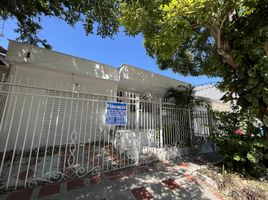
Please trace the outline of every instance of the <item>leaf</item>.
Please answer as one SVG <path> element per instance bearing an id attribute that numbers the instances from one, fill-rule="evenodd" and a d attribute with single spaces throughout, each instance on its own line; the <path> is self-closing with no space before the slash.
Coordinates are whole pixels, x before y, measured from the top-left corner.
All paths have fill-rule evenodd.
<path id="1" fill-rule="evenodd" d="M 241 156 L 237 153 L 235 153 L 233 157 L 234 160 L 239 161 L 241 160 Z"/>
<path id="2" fill-rule="evenodd" d="M 248 80 L 248 84 L 252 86 L 256 86 L 259 82 L 259 80 L 255 78 L 249 78 Z"/>
<path id="3" fill-rule="evenodd" d="M 261 148 L 265 146 L 265 145 L 260 142 L 256 141 L 258 142 L 254 142 L 253 145 L 257 147 L 260 147 Z"/>
<path id="4" fill-rule="evenodd" d="M 264 90 L 263 94 L 262 92 L 263 101 L 267 104 L 268 104 L 268 90 Z"/>
<path id="5" fill-rule="evenodd" d="M 268 116 L 266 115 L 264 115 L 263 120 L 264 125 L 268 127 Z"/>
<path id="6" fill-rule="evenodd" d="M 258 160 L 255 155 L 251 154 L 253 153 L 248 152 L 247 155 L 247 159 L 251 162 L 256 164 L 258 161 Z"/>
<path id="7" fill-rule="evenodd" d="M 268 97 L 262 93 L 267 88 L 268 74 L 268 61 L 267 57 L 262 49 L 262 42 L 266 32 L 267 22 L 267 0 L 241 0 L 233 1 L 191 0 L 170 0 L 166 1 L 158 0 L 150 1 L 119 1 L 119 12 L 121 25 L 125 27 L 126 33 L 130 34 L 134 27 L 134 35 L 141 33 L 145 41 L 144 45 L 148 54 L 155 59 L 160 69 L 171 69 L 175 72 L 184 75 L 190 75 L 195 76 L 204 75 L 221 78 L 219 86 L 226 93 L 222 98 L 225 102 L 234 101 L 241 108 L 241 112 L 249 113 L 251 118 L 257 118 L 263 123 L 263 109 L 268 105 Z M 220 24 L 224 39 L 221 45 L 219 35 L 216 33 Z M 229 15 L 233 9 L 237 11 L 236 15 Z M 183 97 L 181 101 L 177 101 L 178 103 L 185 102 Z M 266 119 L 265 125 L 268 126 L 268 119 Z"/>
<path id="8" fill-rule="evenodd" d="M 268 160 L 268 153 L 266 154 L 264 154 L 263 157 L 264 159 Z"/>

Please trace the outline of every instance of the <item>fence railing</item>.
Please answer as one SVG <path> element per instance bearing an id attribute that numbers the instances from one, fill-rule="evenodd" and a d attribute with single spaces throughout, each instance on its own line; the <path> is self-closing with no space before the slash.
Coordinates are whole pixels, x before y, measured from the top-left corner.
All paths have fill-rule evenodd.
<path id="1" fill-rule="evenodd" d="M 165 100 L 144 98 L 138 95 L 123 95 L 119 96 L 91 94 L 73 90 L 45 87 L 32 83 L 16 83 L 11 79 L 7 81 L 1 81 L 0 87 L 0 181 L 2 189 L 24 187 L 45 182 L 51 182 L 85 176 L 89 174 L 110 171 L 152 161 L 157 159 L 157 150 L 161 148 L 190 146 L 192 143 L 201 142 L 209 136 L 209 114 L 204 110 L 179 109 L 173 104 Z M 127 123 L 123 125 L 106 125 L 105 121 L 107 102 L 125 102 L 127 107 L 126 112 Z"/>

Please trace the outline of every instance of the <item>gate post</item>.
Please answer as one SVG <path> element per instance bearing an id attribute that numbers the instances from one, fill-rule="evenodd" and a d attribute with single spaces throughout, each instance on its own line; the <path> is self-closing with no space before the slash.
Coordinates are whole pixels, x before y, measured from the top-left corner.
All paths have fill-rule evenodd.
<path id="1" fill-rule="evenodd" d="M 138 165 L 139 163 L 139 157 L 140 151 L 143 151 L 141 141 L 142 143 L 141 134 L 139 129 L 139 125 L 140 111 L 140 99 L 137 95 L 136 100 L 136 120 L 135 127 L 136 137 L 137 139 L 135 147 L 136 149 L 134 150 L 135 154 L 135 165 Z"/>
<path id="2" fill-rule="evenodd" d="M 193 112 L 192 108 L 190 108 L 188 109 L 189 113 L 189 122 L 190 134 L 189 141 L 190 139 L 189 143 L 191 143 L 188 145 L 192 146 L 193 144 L 193 136 L 194 132 L 193 121 L 194 120 L 193 117 Z"/>
<path id="3" fill-rule="evenodd" d="M 162 99 L 160 99 L 159 103 L 160 115 L 160 119 L 159 117 L 160 121 L 160 143 L 159 147 L 162 148 L 163 146 L 163 130 L 162 117 L 163 113 L 162 115 Z"/>

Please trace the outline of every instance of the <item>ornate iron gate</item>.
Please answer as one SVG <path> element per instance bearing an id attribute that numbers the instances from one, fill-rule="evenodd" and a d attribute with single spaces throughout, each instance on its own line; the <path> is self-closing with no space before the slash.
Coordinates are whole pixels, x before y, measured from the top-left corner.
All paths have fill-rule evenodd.
<path id="1" fill-rule="evenodd" d="M 30 81 L 25 84 L 12 82 L 12 78 L 7 82 L 0 82 L 0 108 L 1 112 L 0 131 L 0 189 L 4 190 L 11 188 L 25 187 L 31 185 L 36 185 L 43 182 L 52 182 L 81 177 L 91 174 L 110 171 L 153 161 L 157 159 L 157 153 L 159 148 L 174 146 L 187 146 L 191 138 L 191 127 L 189 110 L 176 108 L 174 104 L 156 98 L 152 98 L 149 94 L 142 96 L 126 92 L 122 95 L 115 96 L 91 94 L 73 90 L 71 85 L 67 90 L 45 87 L 41 87 Z M 108 102 L 125 102 L 127 106 L 127 123 L 123 125 L 117 125 L 113 126 L 105 124 L 106 104 Z"/>

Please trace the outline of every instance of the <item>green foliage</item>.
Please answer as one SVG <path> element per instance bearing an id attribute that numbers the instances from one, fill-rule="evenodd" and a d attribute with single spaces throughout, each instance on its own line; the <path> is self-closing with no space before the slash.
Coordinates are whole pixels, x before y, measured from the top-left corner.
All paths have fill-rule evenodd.
<path id="1" fill-rule="evenodd" d="M 263 136 L 260 130 L 261 126 L 260 128 L 251 116 L 238 112 L 227 113 L 229 112 L 215 112 L 215 116 L 218 122 L 214 132 L 217 133 L 213 135 L 212 140 L 216 143 L 219 148 L 219 153 L 224 156 L 224 163 L 228 168 L 239 172 L 246 173 L 250 174 L 257 177 L 268 175 L 268 156 L 267 158 L 268 145 L 267 141 L 263 140 Z"/>
<path id="2" fill-rule="evenodd" d="M 73 27 L 77 22 L 81 22 L 86 34 L 91 34 L 93 31 L 93 27 L 94 23 L 97 23 L 97 28 L 96 33 L 104 37 L 117 33 L 119 25 L 116 15 L 117 9 L 115 0 L 105 0 L 101 1 L 89 0 L 84 1 L 76 0 L 65 0 L 61 1 L 47 0 L 2 0 L 0 3 L 0 18 L 4 20 L 9 18 L 16 19 L 17 23 L 17 27 L 15 31 L 19 33 L 20 35 L 18 39 L 19 40 L 33 44 L 40 44 L 47 48 L 52 48 L 45 39 L 41 39 L 38 34 L 41 29 L 42 31 L 41 21 L 42 17 L 55 17 L 64 21 Z"/>
<path id="3" fill-rule="evenodd" d="M 195 96 L 195 91 L 193 86 L 181 86 L 181 85 L 174 88 L 172 87 L 167 90 L 164 96 L 164 98 L 168 99 L 173 102 L 179 107 L 184 108 L 192 108 L 200 106 L 203 106 L 210 107 L 210 103 L 209 100 L 204 98 Z"/>
<path id="4" fill-rule="evenodd" d="M 162 69 L 169 68 L 178 73 L 196 76 L 200 75 L 217 76 L 222 77 L 223 81 L 219 84 L 219 88 L 228 93 L 222 99 L 228 101 L 235 100 L 241 108 L 241 112 L 248 112 L 251 116 L 259 119 L 264 125 L 264 133 L 268 136 L 268 11 L 268 0 L 262 0 L 173 0 L 105 0 L 101 1 L 89 0 L 85 1 L 73 0 L 56 1 L 48 0 L 1 0 L 0 5 L 0 15 L 1 19 L 16 18 L 18 25 L 17 30 L 20 34 L 20 40 L 34 44 L 41 44 L 47 48 L 51 48 L 45 39 L 41 39 L 38 34 L 42 28 L 40 24 L 42 17 L 55 17 L 65 21 L 72 26 L 81 21 L 87 35 L 93 33 L 94 23 L 98 24 L 96 33 L 104 37 L 117 33 L 119 25 L 124 25 L 126 34 L 134 36 L 141 33 L 144 38 L 144 44 L 148 54 L 157 60 L 158 65 Z"/>
<path id="5" fill-rule="evenodd" d="M 166 92 L 164 96 L 164 98 L 172 100 L 177 106 L 184 107 L 193 107 L 194 105 L 194 98 L 195 100 L 194 93 L 194 87 L 190 86 L 189 87 L 183 86 L 179 86 L 175 88 L 169 88 Z"/>
<path id="6" fill-rule="evenodd" d="M 187 108 L 191 112 L 187 113 L 181 112 L 182 118 L 185 119 L 189 119 L 189 116 L 193 121 L 194 116 L 193 109 L 197 107 L 205 107 L 210 108 L 210 102 L 208 99 L 200 97 L 195 96 L 195 91 L 193 86 L 184 86 L 180 85 L 175 88 L 172 87 L 168 89 L 167 90 L 164 96 L 164 98 L 169 99 L 169 101 L 175 103 L 176 107 L 183 109 Z M 178 129 L 177 124 L 175 123 L 170 123 L 168 118 L 167 117 L 165 124 L 166 124 L 163 130 L 164 137 L 165 141 L 165 144 L 174 145 L 174 135 L 173 136 L 174 130 Z M 192 121 L 184 120 L 183 119 L 180 125 L 182 130 L 186 131 L 187 139 L 183 142 L 185 142 L 185 146 L 192 146 L 191 139 L 190 135 L 192 134 L 191 131 Z"/>
<path id="7" fill-rule="evenodd" d="M 222 1 L 208 0 L 162 0 L 142 1 L 138 1 L 123 1 L 119 4 L 120 12 L 120 22 L 125 28 L 127 33 L 131 35 L 142 33 L 145 39 L 144 43 L 148 54 L 156 59 L 158 64 L 161 69 L 165 69 L 169 68 L 176 72 L 186 75 L 198 76 L 199 75 L 218 76 L 224 78 L 218 87 L 227 93 L 223 99 L 226 101 L 236 100 L 238 105 L 242 108 L 242 112 L 250 112 L 250 115 L 257 118 L 265 124 L 264 130 L 268 139 L 268 27 L 268 0 L 227 0 Z"/>

